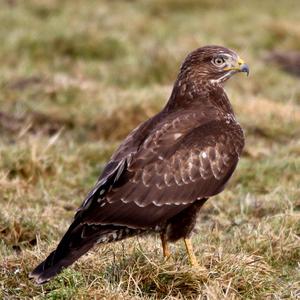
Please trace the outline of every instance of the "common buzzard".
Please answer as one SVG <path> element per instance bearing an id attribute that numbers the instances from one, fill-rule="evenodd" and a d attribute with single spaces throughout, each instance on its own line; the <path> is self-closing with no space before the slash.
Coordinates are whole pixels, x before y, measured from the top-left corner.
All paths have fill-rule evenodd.
<path id="1" fill-rule="evenodd" d="M 249 73 L 249 68 L 235 52 L 220 46 L 205 46 L 190 53 L 183 62 L 169 99 L 162 111 L 140 125 L 129 134 L 112 156 L 99 179 L 76 213 L 73 222 L 54 251 L 29 274 L 39 283 L 44 283 L 60 272 L 64 268 L 70 265 L 95 245 L 117 241 L 140 234 L 157 233 L 161 236 L 164 257 L 169 255 L 168 242 L 175 242 L 183 237 L 191 265 L 198 265 L 193 251 L 190 236 L 195 225 L 198 212 L 208 198 L 221 192 L 235 169 L 244 145 L 244 137 L 242 129 L 236 119 L 231 105 L 222 85 L 234 74 L 240 72 Z"/>

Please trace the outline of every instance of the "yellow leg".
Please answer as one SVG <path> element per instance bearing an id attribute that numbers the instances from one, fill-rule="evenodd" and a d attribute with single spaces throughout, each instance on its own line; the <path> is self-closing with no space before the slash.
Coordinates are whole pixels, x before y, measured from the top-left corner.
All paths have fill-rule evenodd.
<path id="1" fill-rule="evenodd" d="M 199 266 L 198 262 L 194 253 L 192 244 L 191 239 L 184 239 L 184 241 L 186 249 L 189 259 L 191 266 L 195 267 L 199 267 Z"/>
<path id="2" fill-rule="evenodd" d="M 165 234 L 163 233 L 161 233 L 161 239 L 162 243 L 163 253 L 164 258 L 168 259 L 171 255 L 168 245 Z"/>

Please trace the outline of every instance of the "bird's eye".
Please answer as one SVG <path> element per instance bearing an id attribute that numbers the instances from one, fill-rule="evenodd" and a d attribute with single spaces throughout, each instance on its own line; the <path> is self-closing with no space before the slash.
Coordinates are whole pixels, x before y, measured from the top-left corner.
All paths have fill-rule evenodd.
<path id="1" fill-rule="evenodd" d="M 214 58 L 212 62 L 213 62 L 213 64 L 219 67 L 223 66 L 225 62 L 225 59 L 222 57 L 218 57 Z"/>

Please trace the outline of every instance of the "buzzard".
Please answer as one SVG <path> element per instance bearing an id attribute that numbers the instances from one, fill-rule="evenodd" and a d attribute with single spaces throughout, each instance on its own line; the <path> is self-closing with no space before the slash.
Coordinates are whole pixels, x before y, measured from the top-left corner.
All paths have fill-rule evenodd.
<path id="1" fill-rule="evenodd" d="M 248 65 L 233 51 L 220 46 L 205 46 L 190 53 L 183 62 L 169 99 L 162 111 L 140 125 L 129 134 L 112 156 L 97 182 L 75 214 L 73 222 L 54 251 L 29 274 L 39 283 L 44 283 L 56 275 L 64 268 L 70 265 L 97 244 L 107 243 L 142 234 L 157 233 L 161 236 L 164 257 L 170 255 L 167 242 L 174 242 L 183 238 L 191 265 L 197 267 L 197 261 L 194 254 L 190 237 L 196 222 L 198 212 L 208 198 L 221 192 L 224 188 L 236 167 L 244 144 L 243 132 L 235 117 L 232 107 L 222 85 L 234 74 L 241 72 L 249 73 Z"/>

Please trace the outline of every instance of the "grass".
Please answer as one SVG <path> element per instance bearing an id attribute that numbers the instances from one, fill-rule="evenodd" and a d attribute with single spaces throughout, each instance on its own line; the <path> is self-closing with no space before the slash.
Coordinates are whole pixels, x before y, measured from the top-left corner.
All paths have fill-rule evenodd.
<path id="1" fill-rule="evenodd" d="M 274 3 L 270 0 L 266 1 L 186 1 L 173 0 L 159 1 L 84 1 L 32 0 L 28 1 L 6 0 L 0 6 L 0 60 L 1 66 L 0 89 L 0 288 L 0 299 L 296 299 L 300 297 L 300 91 L 299 78 L 290 76 L 263 59 L 269 50 L 300 50 L 299 2 L 290 0 Z M 112 152 L 131 129 L 160 110 L 167 98 L 181 62 L 190 50 L 206 44 L 219 44 L 234 48 L 251 66 L 251 77 L 235 76 L 227 86 L 227 92 L 246 134 L 246 147 L 237 170 L 228 187 L 222 194 L 210 199 L 202 211 L 194 240 L 198 261 L 207 268 L 197 272 L 189 267 L 183 246 L 180 242 L 172 246 L 173 260 L 162 262 L 159 237 L 136 238 L 98 248 L 89 253 L 51 282 L 42 286 L 35 285 L 26 275 L 54 248 L 70 222 L 75 211 L 95 181 Z"/>

